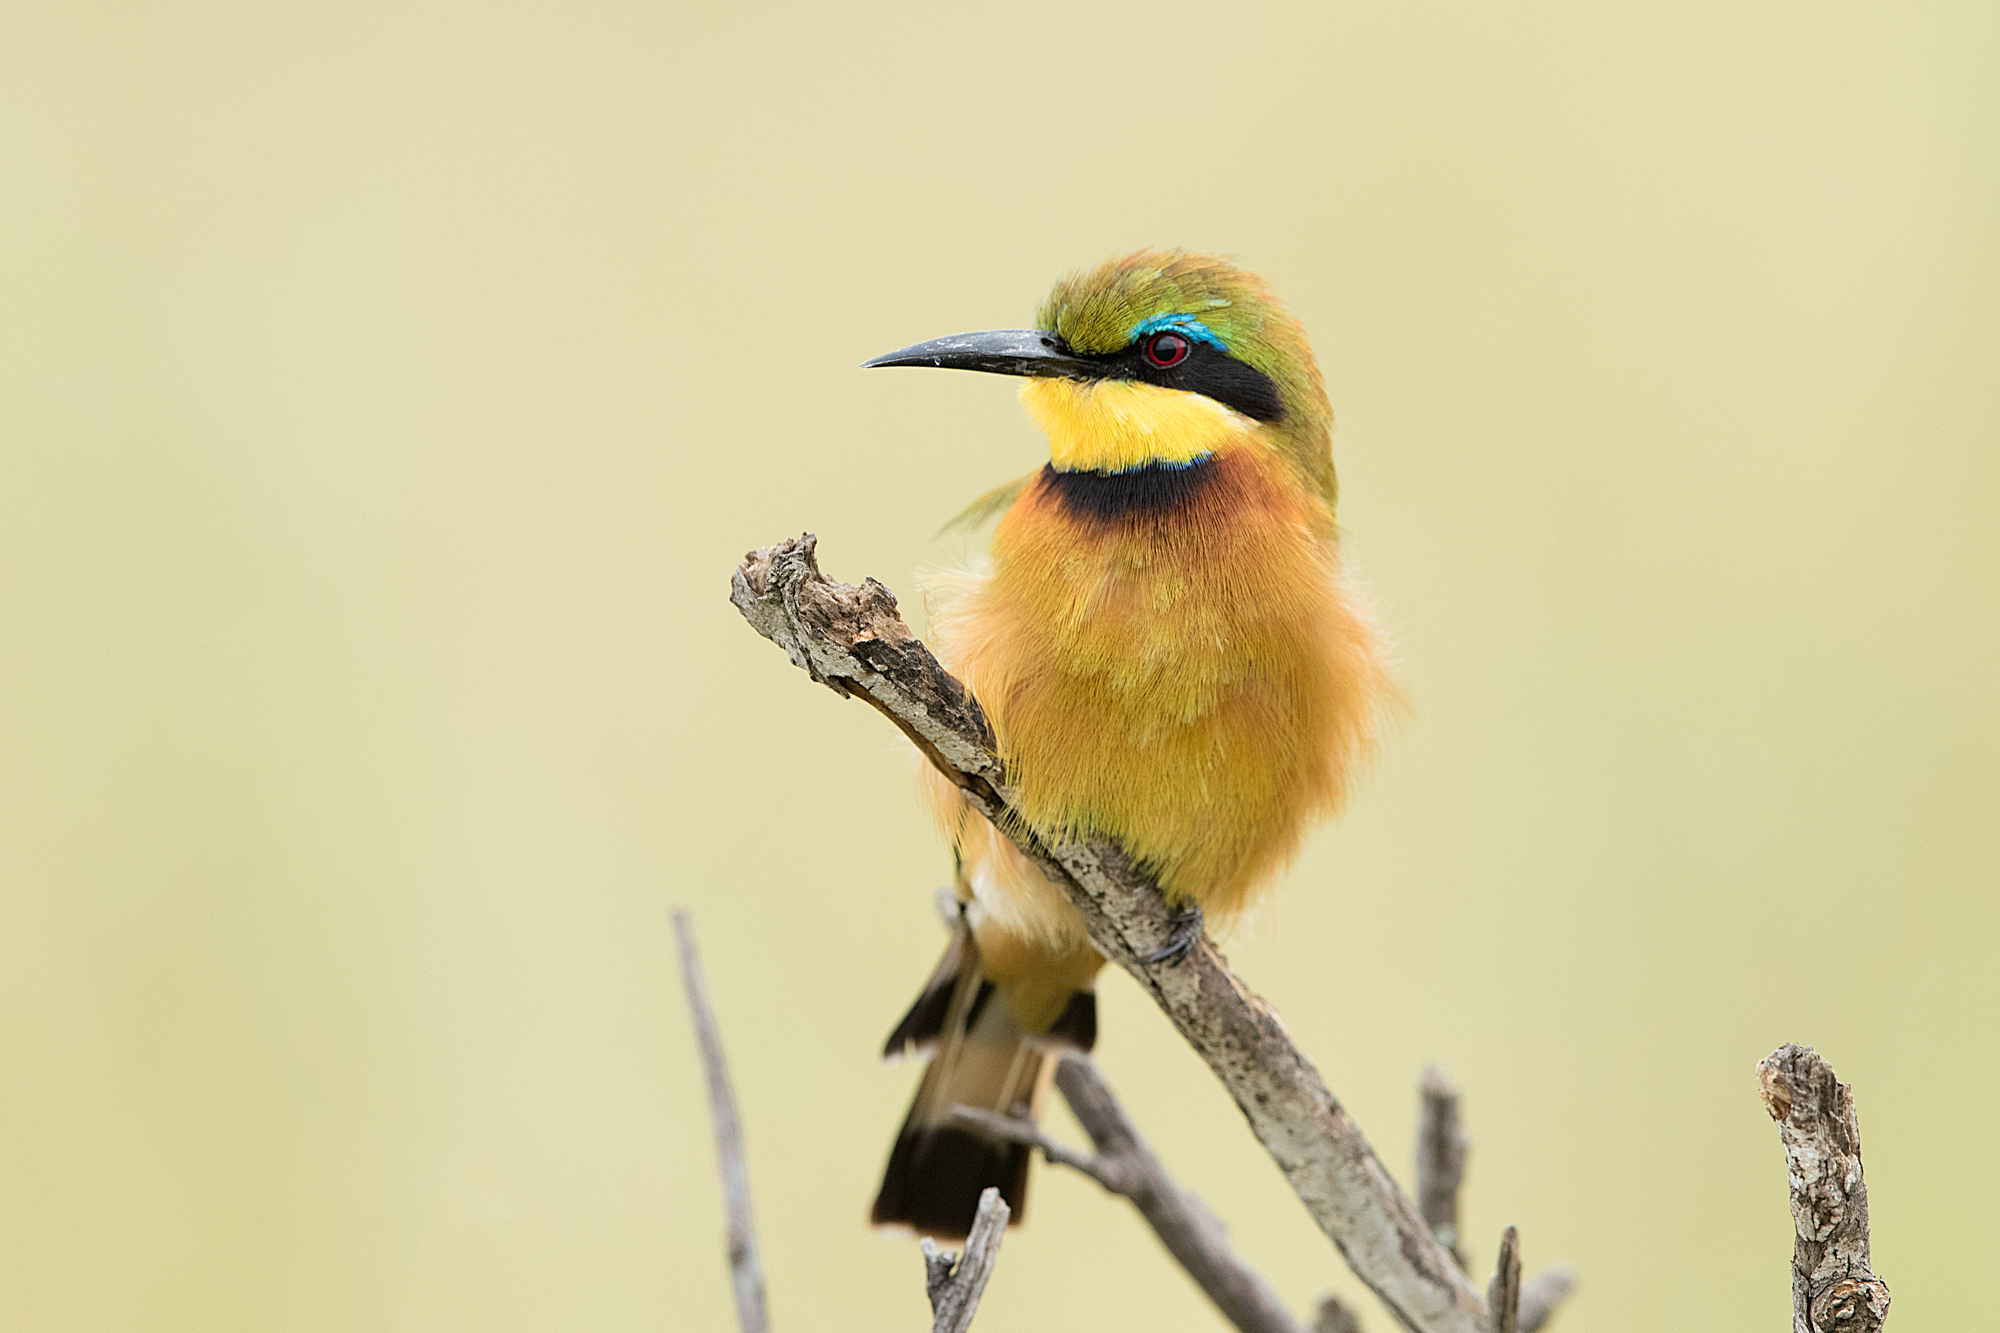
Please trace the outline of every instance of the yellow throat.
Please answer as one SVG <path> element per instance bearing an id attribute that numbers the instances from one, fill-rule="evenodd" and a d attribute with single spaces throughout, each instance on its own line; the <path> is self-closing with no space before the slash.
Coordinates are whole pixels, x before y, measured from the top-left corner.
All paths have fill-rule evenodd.
<path id="1" fill-rule="evenodd" d="M 1054 467 L 1067 471 L 1117 472 L 1159 463 L 1184 465 L 1219 451 L 1228 442 L 1252 434 L 1257 423 L 1206 396 L 1129 380 L 1078 381 L 1056 378 L 1029 379 L 1019 392 L 1026 412 L 1048 437 Z"/>

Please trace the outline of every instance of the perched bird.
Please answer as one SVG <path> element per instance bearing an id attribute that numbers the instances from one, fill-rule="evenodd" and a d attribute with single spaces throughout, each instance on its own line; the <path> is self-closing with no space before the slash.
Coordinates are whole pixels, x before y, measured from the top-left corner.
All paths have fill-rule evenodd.
<path id="1" fill-rule="evenodd" d="M 969 517 L 998 517 L 986 566 L 932 587 L 933 648 L 984 705 L 1025 822 L 1047 836 L 1108 835 L 1152 873 L 1195 937 L 1203 921 L 1224 928 L 1252 904 L 1313 823 L 1337 810 L 1394 694 L 1371 618 L 1342 573 L 1334 515 L 1337 486 L 1330 448 L 1331 410 L 1304 331 L 1259 278 L 1212 254 L 1148 249 L 1063 279 L 1041 307 L 1035 329 L 972 333 L 916 344 L 865 364 L 954 368 L 1025 377 L 1020 400 L 1050 441 L 1049 465 L 975 503 Z M 1097 1032 L 1093 981 L 1103 962 L 1066 897 L 936 773 L 926 788 L 955 856 L 958 923 L 945 955 L 884 1053 L 932 1056 L 887 1166 L 872 1220 L 962 1239 L 984 1188 L 997 1185 L 1020 1220 L 1030 1152 L 950 1120 L 954 1104 L 1033 1117 L 1061 1050 L 1091 1050 Z"/>

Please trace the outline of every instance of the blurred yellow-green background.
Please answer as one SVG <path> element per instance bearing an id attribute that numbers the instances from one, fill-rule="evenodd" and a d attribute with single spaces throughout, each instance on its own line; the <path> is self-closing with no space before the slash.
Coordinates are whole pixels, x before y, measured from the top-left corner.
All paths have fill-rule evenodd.
<path id="1" fill-rule="evenodd" d="M 1414 710 L 1346 820 L 1313 842 L 1272 907 L 1232 947 L 1398 1172 L 1409 1162 L 1419 1066 L 1440 1060 L 1467 1089 L 1470 1243 L 1485 1267 L 1502 1225 L 1521 1225 L 1530 1268 L 1564 1256 L 1585 1274 L 1566 1329 L 1783 1328 L 1789 1307 L 1784 1167 L 1752 1064 L 1788 1038 L 1816 1043 L 1859 1090 L 1877 1240 L 1900 1328 L 1971 1328 L 1989 1315 L 2000 934 L 2000 11 L 1989 4 L 695 6 L 691 4 L 96 5 L 25 2 L 0 20 L 0 1327 L 25 1330 L 726 1330 L 731 1316 L 706 1110 L 672 960 L 668 906 L 695 909 L 740 1090 L 778 1329 L 925 1327 L 918 1256 L 861 1219 L 915 1072 L 873 1057 L 939 947 L 929 894 L 947 870 L 882 720 L 809 684 L 728 607 L 727 574 L 744 549 L 812 528 L 829 572 L 913 591 L 912 571 L 966 554 L 930 534 L 969 497 L 1039 461 L 1006 380 L 855 370 L 864 357 L 935 334 L 1024 323 L 1057 273 L 1145 243 L 1220 248 L 1268 275 L 1312 329 L 1336 407 L 1348 545 L 1393 627 Z M 1289 1300 L 1358 1291 L 1211 1079 L 1121 976 L 1106 980 L 1102 1059 L 1139 1121 Z M 982 1307 L 981 1333 L 1219 1325 L 1122 1204 L 1048 1171 Z"/>

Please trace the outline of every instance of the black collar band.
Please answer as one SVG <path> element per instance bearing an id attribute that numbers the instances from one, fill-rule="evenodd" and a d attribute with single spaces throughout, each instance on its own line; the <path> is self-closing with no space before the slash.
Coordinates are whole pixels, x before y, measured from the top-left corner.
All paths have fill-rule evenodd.
<path id="1" fill-rule="evenodd" d="M 1043 468 L 1042 482 L 1071 513 L 1103 522 L 1130 517 L 1155 516 L 1181 508 L 1214 481 L 1217 470 L 1212 455 L 1181 465 L 1157 463 L 1115 472 L 1058 470 L 1052 463 Z"/>

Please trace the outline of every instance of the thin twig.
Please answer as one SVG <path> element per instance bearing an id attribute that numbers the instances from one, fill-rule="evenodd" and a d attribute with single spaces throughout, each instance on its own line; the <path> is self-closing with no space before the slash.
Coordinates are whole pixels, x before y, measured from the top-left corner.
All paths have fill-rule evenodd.
<path id="1" fill-rule="evenodd" d="M 1318 1307 L 1311 1333 L 1362 1333 L 1359 1317 L 1337 1297 L 1329 1294 L 1323 1297 Z"/>
<path id="2" fill-rule="evenodd" d="M 1563 1303 L 1575 1290 L 1578 1280 L 1575 1270 L 1566 1264 L 1555 1263 L 1522 1286 L 1519 1307 L 1520 1333 L 1536 1333 L 1546 1325 Z"/>
<path id="3" fill-rule="evenodd" d="M 1760 1086 L 1767 1111 L 1778 1124 L 1788 1166 L 1790 1207 L 1796 1224 L 1793 1263 L 1794 1333 L 1877 1333 L 1885 1321 L 1890 1302 L 1889 1288 L 1871 1271 L 1867 1188 L 1863 1172 L 1858 1124 L 1851 1087 L 1839 1082 L 1831 1065 L 1810 1047 L 1789 1043 L 1758 1063 Z"/>
<path id="4" fill-rule="evenodd" d="M 922 1238 L 921 1249 L 926 1268 L 926 1291 L 934 1312 L 933 1333 L 963 1333 L 971 1324 L 986 1285 L 994 1269 L 1010 1211 L 996 1188 L 984 1189 L 962 1255 L 940 1250 L 930 1237 Z"/>
<path id="5" fill-rule="evenodd" d="M 1518 1229 L 1511 1225 L 1504 1230 L 1498 1260 L 1488 1288 L 1488 1306 L 1492 1311 L 1492 1333 L 1520 1333 L 1521 1268 Z"/>
<path id="6" fill-rule="evenodd" d="M 953 1108 L 953 1117 L 1000 1138 L 1037 1147 L 1049 1161 L 1080 1171 L 1111 1192 L 1129 1199 L 1169 1252 L 1221 1312 L 1241 1333 L 1305 1333 L 1270 1286 L 1233 1251 L 1221 1222 L 1198 1196 L 1180 1187 L 1144 1141 L 1091 1060 L 1068 1055 L 1059 1064 L 1055 1082 L 1093 1143 L 1095 1154 L 1083 1154 L 1056 1141 L 1027 1120 L 961 1106 Z"/>
<path id="7" fill-rule="evenodd" d="M 828 580 L 816 567 L 815 540 L 810 536 L 750 553 L 732 580 L 732 601 L 756 630 L 782 647 L 794 663 L 844 697 L 857 694 L 891 719 L 979 810 L 1058 886 L 1082 915 L 1093 943 L 1134 977 L 1219 1078 L 1318 1225 L 1399 1322 L 1418 1333 L 1485 1333 L 1486 1304 L 1428 1227 L 1270 1007 L 1237 977 L 1205 938 L 1177 962 L 1141 963 L 1173 938 L 1175 926 L 1156 885 L 1111 840 L 1042 838 L 1019 817 L 990 725 L 979 705 L 903 624 L 889 589 L 872 580 L 858 587 Z"/>
<path id="8" fill-rule="evenodd" d="M 985 1109 L 958 1104 L 950 1108 L 950 1119 L 978 1129 L 991 1138 L 1025 1145 L 1039 1150 L 1048 1162 L 1078 1171 L 1112 1193 L 1127 1196 L 1128 1183 L 1121 1164 L 1113 1163 L 1098 1155 L 1078 1151 L 1053 1138 L 1024 1116 L 1007 1115 Z"/>
<path id="9" fill-rule="evenodd" d="M 1465 1170 L 1468 1142 L 1460 1123 L 1457 1086 L 1441 1068 L 1433 1064 L 1425 1066 L 1420 1083 L 1422 1109 L 1419 1129 L 1417 1155 L 1418 1206 L 1425 1223 L 1462 1270 L 1467 1266 L 1460 1235 L 1459 1196 Z"/>
<path id="10" fill-rule="evenodd" d="M 748 1173 L 737 1107 L 728 1073 L 718 1027 L 710 1002 L 689 913 L 676 909 L 673 916 L 685 989 L 705 1072 L 727 1217 L 727 1249 L 741 1333 L 768 1333 L 763 1273 L 752 1213 Z"/>
<path id="11" fill-rule="evenodd" d="M 1463 1129 L 1457 1085 L 1442 1068 L 1432 1063 L 1424 1068 L 1420 1082 L 1421 1111 L 1417 1147 L 1418 1206 L 1438 1242 L 1449 1250 L 1462 1269 L 1466 1264 L 1461 1234 L 1459 1208 L 1470 1141 Z M 1519 1303 L 1519 1333 L 1538 1333 L 1578 1285 L 1574 1268 L 1558 1262 L 1522 1285 Z"/>

